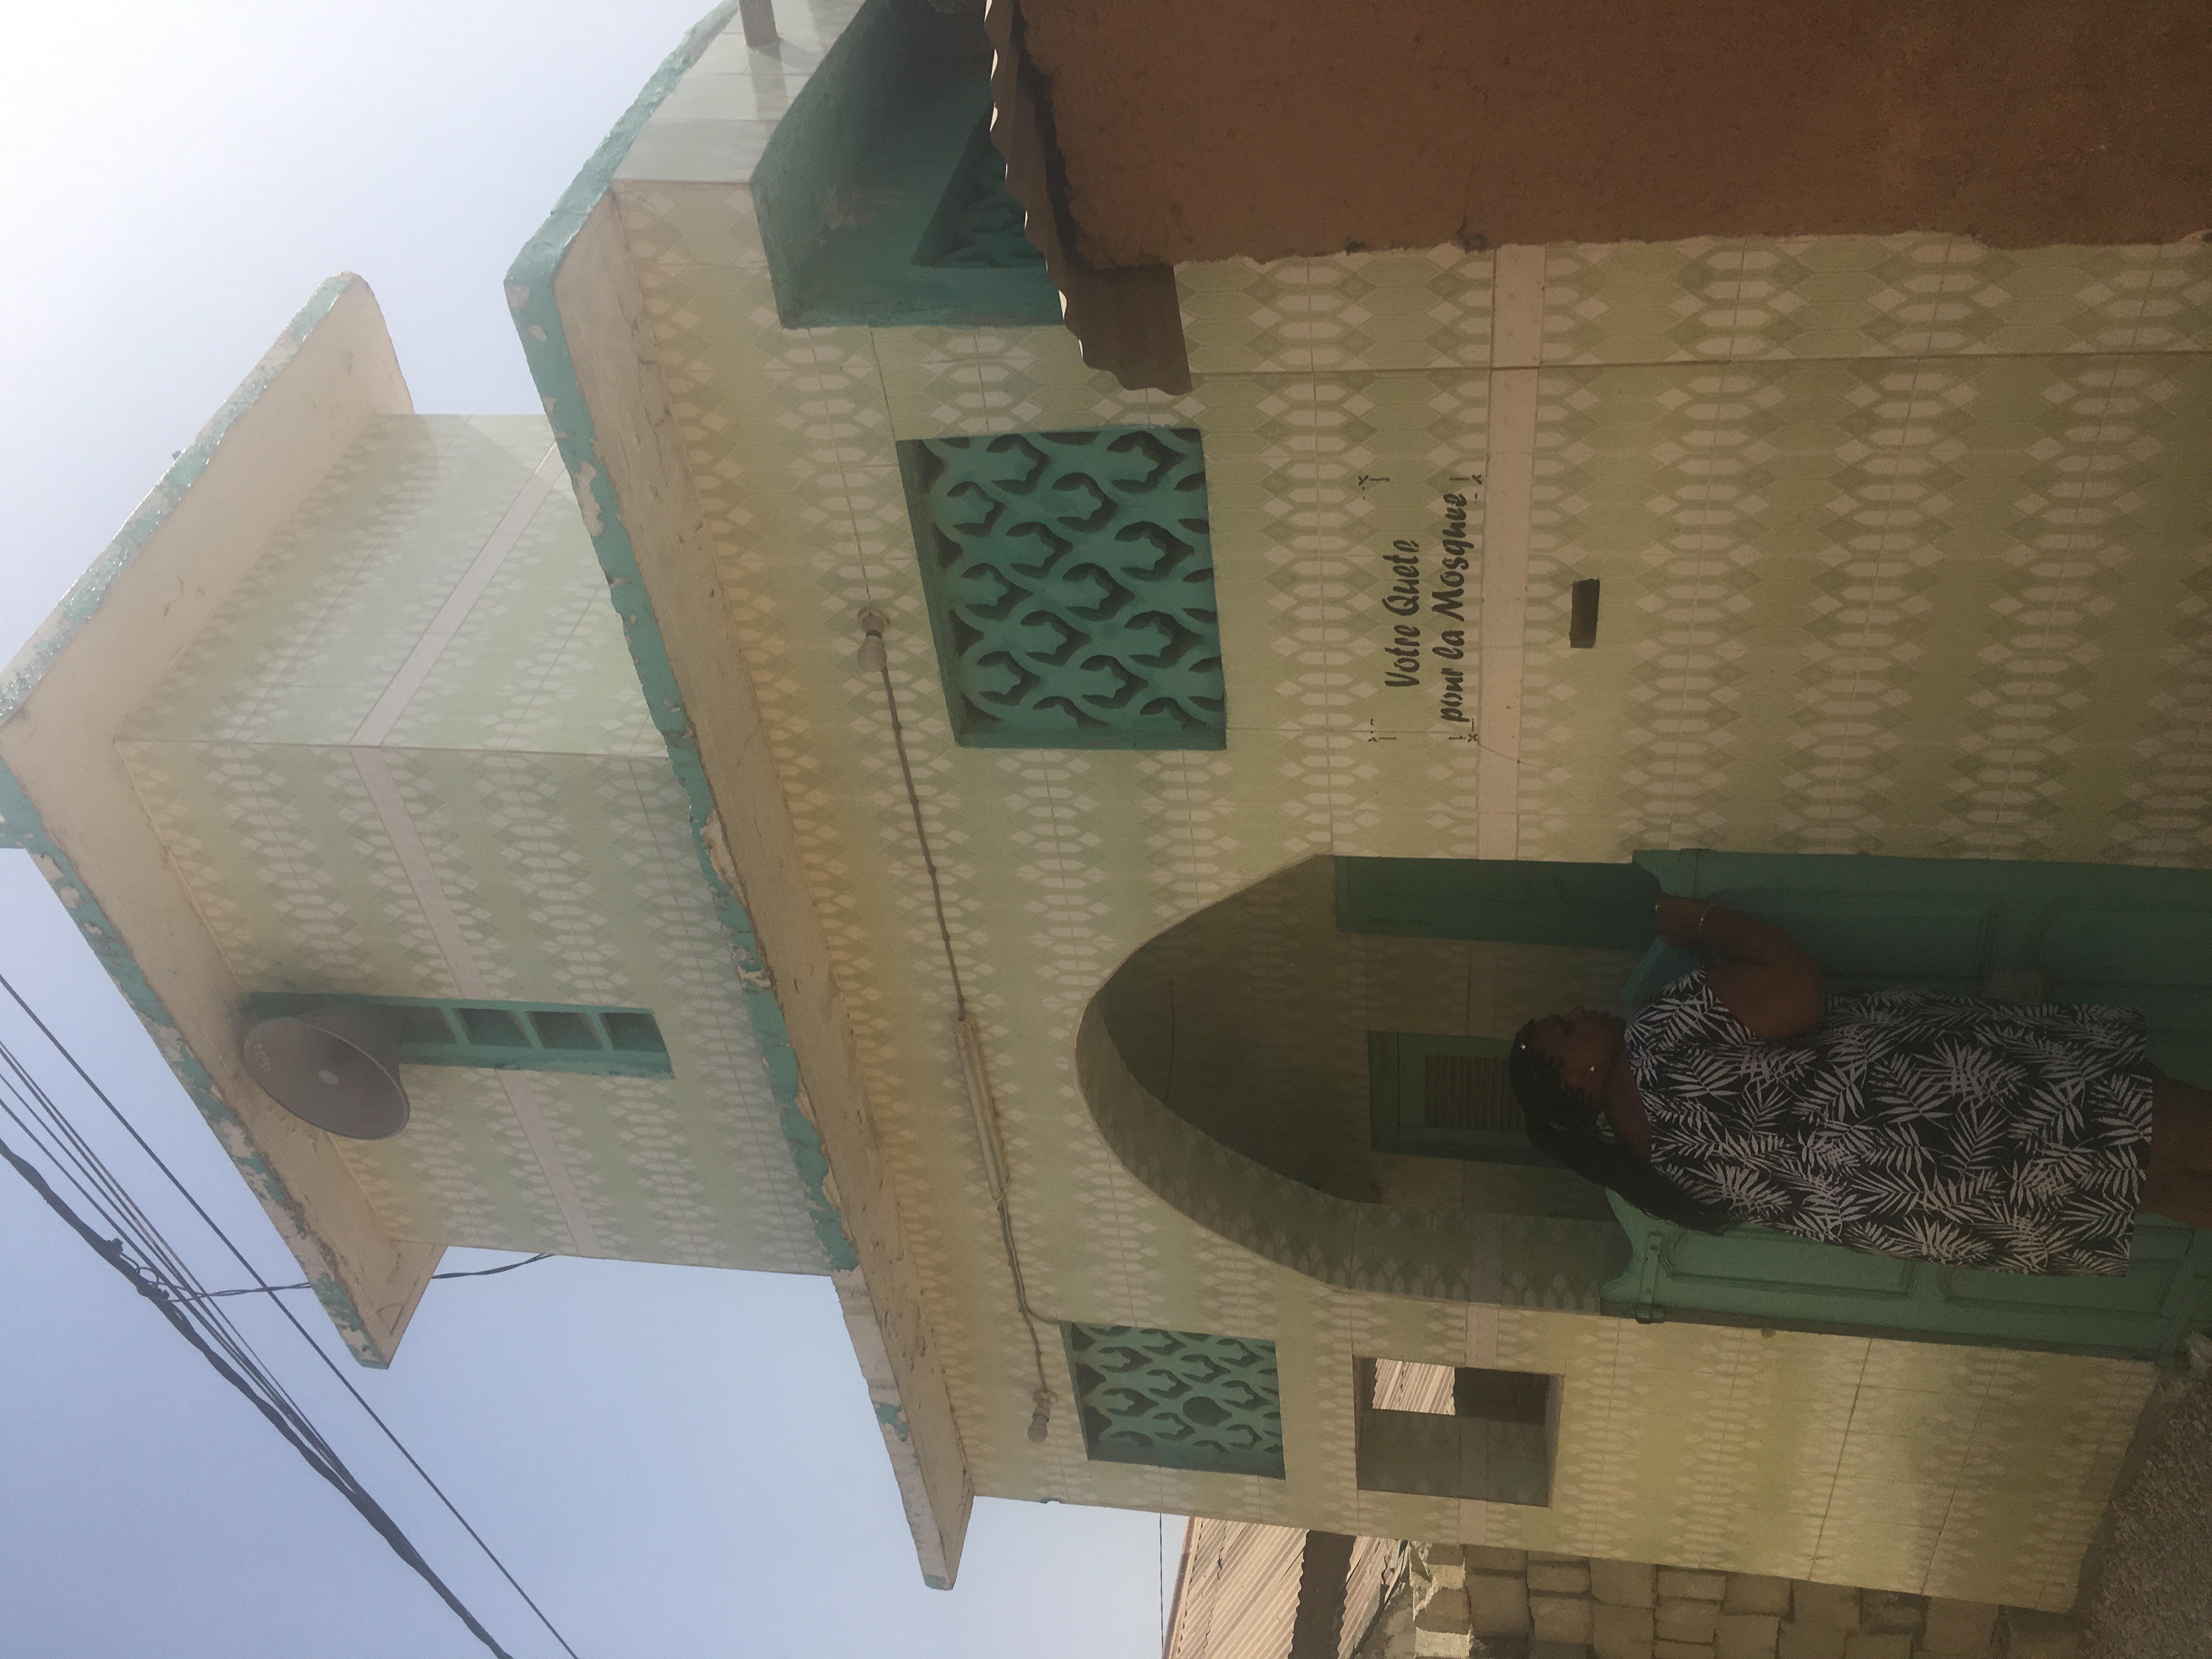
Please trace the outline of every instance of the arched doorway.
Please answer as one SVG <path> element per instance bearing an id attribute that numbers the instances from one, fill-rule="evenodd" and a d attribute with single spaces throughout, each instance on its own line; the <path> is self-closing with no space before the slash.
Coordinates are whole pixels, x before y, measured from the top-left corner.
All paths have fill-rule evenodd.
<path id="1" fill-rule="evenodd" d="M 1209 1228 L 1314 1277 L 1349 1287 L 1596 1311 L 1601 1287 L 1626 1263 L 1626 1242 L 1598 1190 L 1516 1148 L 1517 1113 L 1500 1136 L 1479 1061 L 1531 1015 L 1563 1002 L 1618 1003 L 1641 945 L 1396 935 L 1346 928 L 1372 893 L 1344 888 L 1347 862 L 1322 856 L 1290 867 L 1176 924 L 1125 961 L 1093 1001 L 1079 1038 L 1079 1072 L 1091 1107 L 1116 1152 L 1156 1193 Z M 1419 1109 L 1431 1073 L 1455 1103 L 1431 1125 Z M 1579 867 L 1519 865 L 1523 872 Z"/>
<path id="2" fill-rule="evenodd" d="M 1528 1016 L 1573 1003 L 1633 1006 L 1698 959 L 1652 943 L 1649 908 L 1658 889 L 1716 898 L 1789 927 L 1826 969 L 1832 993 L 1911 983 L 2012 1000 L 2107 1001 L 2145 1009 L 2154 1060 L 2179 1075 L 2212 1079 L 2212 872 L 2040 863 L 1646 852 L 1630 866 L 1318 858 L 1285 870 L 1172 927 L 1131 957 L 1096 998 L 1081 1031 L 1079 1073 L 1102 1131 L 1134 1174 L 1188 1216 L 1271 1259 L 1348 1288 L 1635 1315 L 1991 1342 L 2143 1356 L 2167 1354 L 2212 1320 L 2212 1236 L 2147 1218 L 2124 1279 L 2057 1279 L 1974 1273 L 1870 1257 L 1747 1227 L 1717 1240 L 1659 1224 L 1509 1145 L 1510 1107 L 1483 1099 L 1481 1061 Z"/>

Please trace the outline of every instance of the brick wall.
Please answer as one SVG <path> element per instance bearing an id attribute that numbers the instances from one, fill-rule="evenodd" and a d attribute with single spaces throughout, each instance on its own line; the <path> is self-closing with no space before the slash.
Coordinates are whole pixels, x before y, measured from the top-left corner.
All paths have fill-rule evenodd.
<path id="1" fill-rule="evenodd" d="M 1415 1572 L 1410 1616 L 1379 1620 L 1359 1659 L 2077 1659 L 2080 1638 L 2075 1621 L 2055 1615 L 1905 1594 L 1776 1578 L 1468 1546 L 1416 1546 L 1425 1575 Z"/>

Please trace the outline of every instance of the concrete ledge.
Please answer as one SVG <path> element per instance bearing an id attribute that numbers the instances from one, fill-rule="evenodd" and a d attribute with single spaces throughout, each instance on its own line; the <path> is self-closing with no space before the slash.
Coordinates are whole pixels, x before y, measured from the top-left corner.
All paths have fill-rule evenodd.
<path id="1" fill-rule="evenodd" d="M 612 588 L 653 713 L 692 800 L 702 866 L 716 885 L 755 1030 L 787 1110 L 787 1133 L 847 1311 L 928 1583 L 951 1587 L 974 1492 L 950 1395 L 861 1077 L 859 1057 L 743 651 L 722 592 L 614 201 L 604 194 L 566 246 L 554 275 L 510 287 L 529 343 L 534 324 L 571 365 L 574 389 L 563 394 L 532 351 L 563 454 Z"/>
<path id="2" fill-rule="evenodd" d="M 444 1247 L 397 1239 L 374 1212 L 330 1138 L 276 1107 L 243 1073 L 240 1051 L 241 991 L 139 803 L 115 746 L 115 733 L 220 608 L 264 548 L 370 419 L 412 409 L 379 307 L 361 279 L 343 275 L 325 283 L 0 678 L 0 843 L 27 848 L 254 1191 L 359 1361 L 386 1365 Z"/>
<path id="3" fill-rule="evenodd" d="M 517 259 L 507 283 L 510 308 L 627 637 L 651 713 L 691 803 L 696 851 L 716 900 L 754 1030 L 782 1109 L 786 1137 L 831 1271 L 901 1493 L 927 1583 L 951 1587 L 975 1492 L 944 1370 L 864 1085 L 856 1048 L 750 674 L 722 589 L 611 188 L 635 143 L 695 67 L 726 74 L 738 48 L 720 38 L 736 8 L 726 3 L 703 20 L 666 60 Z"/>

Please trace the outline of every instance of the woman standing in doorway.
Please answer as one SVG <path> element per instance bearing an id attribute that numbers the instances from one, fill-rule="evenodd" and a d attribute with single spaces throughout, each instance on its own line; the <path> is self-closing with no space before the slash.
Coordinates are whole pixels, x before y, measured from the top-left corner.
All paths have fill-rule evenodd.
<path id="1" fill-rule="evenodd" d="M 1658 933 L 1671 945 L 1703 946 L 1723 961 L 1673 981 L 1630 1020 L 1581 1008 L 1531 1021 L 1516 1037 L 1510 1073 L 1536 1148 L 1659 1218 L 1712 1231 L 1743 1221 L 1867 1252 L 2027 1274 L 2117 1274 L 2126 1271 L 2135 1212 L 2146 1208 L 2193 1226 L 2212 1226 L 2212 1095 L 2160 1073 L 2147 1062 L 2145 1023 L 2137 1010 L 2089 1006 L 2006 1004 L 1906 989 L 1829 1000 L 1816 964 L 1782 929 L 1715 903 L 1665 896 L 1658 902 Z"/>

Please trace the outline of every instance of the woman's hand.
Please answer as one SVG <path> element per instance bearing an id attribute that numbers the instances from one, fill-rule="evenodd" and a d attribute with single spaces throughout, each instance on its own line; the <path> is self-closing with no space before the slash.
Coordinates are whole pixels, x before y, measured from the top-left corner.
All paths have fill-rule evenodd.
<path id="1" fill-rule="evenodd" d="M 1671 895 L 1661 895 L 1656 904 L 1656 925 L 1658 936 L 1670 945 L 1686 947 L 1699 943 L 1698 931 L 1709 911 L 1716 908 L 1710 901 L 1684 898 Z"/>
<path id="2" fill-rule="evenodd" d="M 1723 959 L 1720 964 L 1706 971 L 1707 984 L 1716 997 L 1758 1035 L 1775 1041 L 1792 1037 L 1821 1020 L 1826 1012 L 1825 988 L 1820 971 L 1807 953 L 1781 929 L 1767 922 L 1711 902 L 1662 896 L 1655 915 L 1659 934 L 1669 945 L 1698 945 Z"/>

